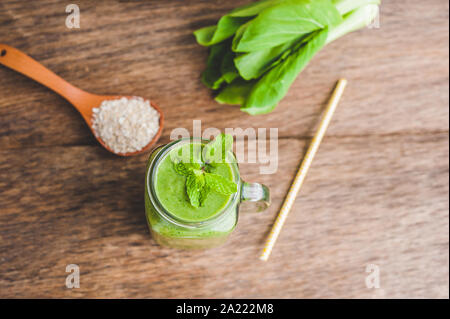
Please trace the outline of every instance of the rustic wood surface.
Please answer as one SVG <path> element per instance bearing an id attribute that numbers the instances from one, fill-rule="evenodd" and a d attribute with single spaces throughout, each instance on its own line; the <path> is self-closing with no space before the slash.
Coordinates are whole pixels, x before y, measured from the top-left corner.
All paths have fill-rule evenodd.
<path id="1" fill-rule="evenodd" d="M 101 149 L 77 112 L 64 100 L 35 82 L 0 66 L 0 297 L 90 297 L 199 298 L 203 297 L 298 298 L 449 298 L 449 23 L 449 3 L 444 0 L 383 1 L 380 28 L 360 31 L 331 44 L 316 57 L 295 83 L 285 99 L 271 115 L 251 117 L 233 107 L 217 105 L 198 79 L 208 52 L 194 42 L 192 30 L 212 23 L 231 8 L 250 2 L 245 0 L 216 1 L 206 0 L 136 1 L 77 1 L 81 10 L 81 28 L 70 30 L 65 27 L 65 2 L 56 0 L 34 1 L 5 0 L 0 2 L 0 42 L 19 48 L 80 88 L 99 94 L 141 95 L 155 100 L 165 112 L 166 124 L 160 143 L 168 143 L 172 129 L 179 127 L 192 128 L 192 119 L 201 119 L 203 127 L 279 128 L 279 168 L 276 175 L 260 175 L 258 164 L 242 164 L 241 171 L 246 180 L 265 182 L 271 189 L 274 203 L 267 212 L 260 214 L 242 214 L 236 231 L 226 245 L 209 251 L 180 251 L 160 247 L 151 239 L 144 217 L 143 185 L 146 157 L 118 158 Z M 335 81 L 344 75 L 349 81 L 349 86 L 269 262 L 263 264 L 257 258 Z M 67 264 L 79 264 L 81 273 L 81 288 L 68 290 L 65 286 Z M 380 266 L 381 289 L 368 289 L 365 284 L 366 268 L 370 263 Z"/>

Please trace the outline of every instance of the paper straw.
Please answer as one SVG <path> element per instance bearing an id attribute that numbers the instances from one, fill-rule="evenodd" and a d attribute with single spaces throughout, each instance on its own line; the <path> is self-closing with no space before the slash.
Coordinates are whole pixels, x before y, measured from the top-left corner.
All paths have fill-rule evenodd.
<path id="1" fill-rule="evenodd" d="M 340 79 L 331 97 L 325 110 L 318 129 L 310 145 L 292 184 L 277 218 L 267 239 L 263 250 L 260 259 L 264 261 L 267 261 L 289 213 L 304 181 L 310 166 L 325 134 L 336 108 L 341 98 L 347 84 L 347 79 Z"/>

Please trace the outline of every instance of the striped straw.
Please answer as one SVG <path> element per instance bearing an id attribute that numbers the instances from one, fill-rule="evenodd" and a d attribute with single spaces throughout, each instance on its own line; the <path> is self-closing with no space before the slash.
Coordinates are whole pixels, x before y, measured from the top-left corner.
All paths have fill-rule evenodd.
<path id="1" fill-rule="evenodd" d="M 268 237 L 261 255 L 260 260 L 267 261 L 289 213 L 293 205 L 303 183 L 307 174 L 309 168 L 316 154 L 338 104 L 341 98 L 347 84 L 347 79 L 340 79 L 331 97 L 325 110 L 318 129 L 309 147 L 300 167 L 276 220 Z"/>

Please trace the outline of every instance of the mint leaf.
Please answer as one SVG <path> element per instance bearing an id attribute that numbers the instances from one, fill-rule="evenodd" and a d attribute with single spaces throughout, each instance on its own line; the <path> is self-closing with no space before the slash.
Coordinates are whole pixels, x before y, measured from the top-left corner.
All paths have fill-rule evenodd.
<path id="1" fill-rule="evenodd" d="M 226 156 L 228 152 L 232 150 L 233 146 L 233 137 L 228 134 L 219 134 L 214 140 L 206 145 L 202 153 L 203 159 L 207 164 L 212 163 L 221 163 L 226 162 Z"/>
<path id="2" fill-rule="evenodd" d="M 205 185 L 205 177 L 201 170 L 199 174 L 197 171 L 192 171 L 194 172 L 187 176 L 186 185 L 186 191 L 189 198 L 189 200 L 192 206 L 197 208 L 200 207 L 201 202 L 203 202 L 202 197 L 202 192 Z"/>
<path id="3" fill-rule="evenodd" d="M 194 207 L 198 208 L 203 204 L 209 192 L 206 188 L 205 178 L 203 170 L 205 169 L 204 165 L 201 159 L 201 148 L 199 148 L 195 145 L 190 145 L 189 152 L 181 152 L 180 151 L 172 156 L 173 167 L 176 173 L 186 177 L 186 191 L 190 204 Z M 181 150 L 185 151 L 185 149 Z"/>
<path id="4" fill-rule="evenodd" d="M 205 202 L 207 197 L 211 191 L 211 188 L 207 185 L 205 185 L 201 191 L 200 194 L 200 206 L 203 206 Z"/>
<path id="5" fill-rule="evenodd" d="M 174 169 L 177 173 L 178 174 L 183 176 L 187 176 L 191 174 L 193 170 L 199 170 L 202 168 L 201 164 L 197 163 L 187 163 L 179 162 L 177 163 L 173 163 L 174 165 Z"/>
<path id="6" fill-rule="evenodd" d="M 220 175 L 211 173 L 206 173 L 205 176 L 206 185 L 215 191 L 221 194 L 226 195 L 230 195 L 236 192 L 237 192 L 237 186 L 234 182 L 227 179 Z"/>
<path id="7" fill-rule="evenodd" d="M 186 177 L 186 193 L 192 206 L 196 208 L 203 206 L 210 192 L 215 191 L 221 194 L 228 195 L 235 193 L 237 190 L 237 185 L 233 182 L 217 174 L 211 173 L 214 169 L 214 166 L 225 162 L 227 153 L 232 150 L 233 142 L 233 138 L 231 135 L 219 134 L 216 139 L 205 146 L 202 152 L 193 145 L 188 148 L 189 154 L 178 152 L 171 157 L 174 169 L 177 174 Z"/>
<path id="8" fill-rule="evenodd" d="M 174 165 L 174 169 L 179 175 L 188 176 L 191 172 L 191 171 L 184 163 L 180 162 L 178 163 L 173 163 Z"/>

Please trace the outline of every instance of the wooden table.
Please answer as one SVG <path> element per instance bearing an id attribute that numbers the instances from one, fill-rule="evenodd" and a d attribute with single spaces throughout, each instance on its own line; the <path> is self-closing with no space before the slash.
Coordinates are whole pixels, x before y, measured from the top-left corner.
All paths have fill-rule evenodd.
<path id="1" fill-rule="evenodd" d="M 444 0 L 383 1 L 379 29 L 367 29 L 348 36 L 330 45 L 317 56 L 295 83 L 286 98 L 272 114 L 255 117 L 247 116 L 234 107 L 217 105 L 199 79 L 208 52 L 195 43 L 192 33 L 197 28 L 208 25 L 232 8 L 251 1 L 174 0 L 170 1 L 77 1 L 81 11 L 81 29 L 68 29 L 65 25 L 65 3 L 56 0 L 34 1 L 5 0 L 0 2 L 0 41 L 21 49 L 75 85 L 95 93 L 138 95 L 151 98 L 163 108 L 167 121 L 160 143 L 168 143 L 173 128 L 182 127 L 192 130 L 192 119 L 201 119 L 203 128 L 279 128 L 279 168 L 276 175 L 259 175 L 259 164 L 242 164 L 242 174 L 246 180 L 266 183 L 272 190 L 273 204 L 267 212 L 260 214 L 242 214 L 237 229 L 225 246 L 207 251 L 180 251 L 159 247 L 151 238 L 145 221 L 143 195 L 146 156 L 124 159 L 110 154 L 99 146 L 77 112 L 63 99 L 36 83 L 4 67 L 0 67 L 0 297 L 94 297 L 195 298 L 199 297 L 300 298 L 379 298 L 418 297 L 449 298 L 449 45 L 449 3 Z M 259 262 L 258 256 L 335 82 L 340 77 L 347 77 L 349 85 L 293 210 L 268 263 Z M 80 265 L 81 286 L 78 290 L 65 288 L 67 264 Z M 380 289 L 366 288 L 366 266 L 376 264 L 380 271 Z"/>

